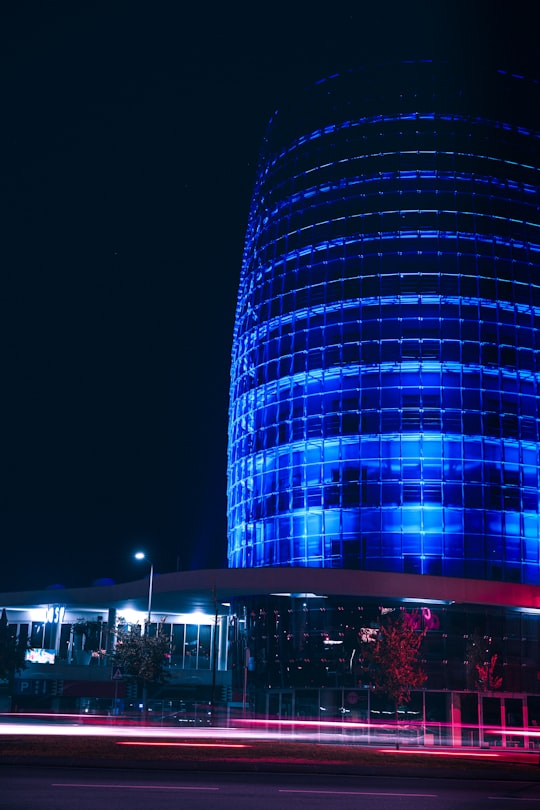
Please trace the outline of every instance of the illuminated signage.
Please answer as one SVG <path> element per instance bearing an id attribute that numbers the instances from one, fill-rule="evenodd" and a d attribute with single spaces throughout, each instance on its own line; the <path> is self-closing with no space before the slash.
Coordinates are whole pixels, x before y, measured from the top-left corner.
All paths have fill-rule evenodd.
<path id="1" fill-rule="evenodd" d="M 62 623 L 64 618 L 65 612 L 65 607 L 61 606 L 49 606 L 46 611 L 45 616 L 45 623 Z"/>

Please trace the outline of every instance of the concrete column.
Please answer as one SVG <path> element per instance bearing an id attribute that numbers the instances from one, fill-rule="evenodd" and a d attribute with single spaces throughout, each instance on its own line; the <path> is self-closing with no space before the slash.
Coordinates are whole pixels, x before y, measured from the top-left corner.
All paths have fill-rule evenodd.
<path id="1" fill-rule="evenodd" d="M 218 670 L 223 671 L 227 670 L 228 664 L 228 616 L 224 615 L 219 617 L 218 624 Z"/>
<path id="2" fill-rule="evenodd" d="M 117 613 L 116 609 L 109 609 L 107 619 L 107 633 L 106 646 L 105 648 L 108 655 L 114 652 L 116 641 L 116 631 Z"/>
<path id="3" fill-rule="evenodd" d="M 506 717 L 505 702 L 505 698 L 500 698 L 500 720 L 502 732 L 501 737 L 501 747 L 506 749 L 507 745 L 507 737 L 505 732 L 506 726 Z"/>
<path id="4" fill-rule="evenodd" d="M 524 730 L 528 730 L 529 726 L 528 708 L 527 697 L 523 695 L 522 702 L 522 710 L 523 726 Z M 528 750 L 530 746 L 530 739 L 528 735 L 524 735 L 523 742 L 524 740 L 524 750 Z"/>
<path id="5" fill-rule="evenodd" d="M 59 656 L 60 649 L 61 637 L 62 625 L 60 621 L 57 621 L 53 627 L 55 628 L 54 637 L 54 647 L 55 655 Z"/>
<path id="6" fill-rule="evenodd" d="M 450 696 L 450 715 L 452 739 L 452 746 L 459 747 L 462 745 L 462 731 L 461 708 L 461 697 L 459 693 L 452 692 Z"/>

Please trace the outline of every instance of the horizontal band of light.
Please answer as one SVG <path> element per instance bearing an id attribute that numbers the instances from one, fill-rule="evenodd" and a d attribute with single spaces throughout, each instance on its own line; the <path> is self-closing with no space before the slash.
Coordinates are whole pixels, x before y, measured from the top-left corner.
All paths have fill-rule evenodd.
<path id="1" fill-rule="evenodd" d="M 362 320 L 358 299 L 347 299 L 329 304 L 320 304 L 295 310 L 288 313 L 270 318 L 250 330 L 249 337 L 251 344 L 264 341 L 269 333 L 280 326 L 290 324 L 294 320 L 298 330 L 298 322 L 307 319 L 315 314 L 323 314 L 353 310 L 358 310 L 358 322 Z M 532 305 L 489 300 L 478 297 L 467 297 L 466 302 L 467 306 L 477 306 L 498 311 L 511 312 L 515 311 L 540 318 L 540 308 Z M 419 306 L 419 296 L 415 294 L 404 294 L 400 295 L 382 295 L 377 297 L 363 298 L 361 302 L 361 309 L 372 306 L 378 306 L 383 307 L 398 304 L 402 306 Z M 457 296 L 450 296 L 431 293 L 420 297 L 422 305 L 427 304 L 438 306 L 453 306 L 459 309 L 464 303 L 463 299 Z M 250 345 L 246 351 L 254 348 Z M 238 358 L 243 357 L 239 353 Z"/>
<path id="2" fill-rule="evenodd" d="M 117 741 L 116 744 L 121 745 L 155 747 L 177 747 L 200 748 L 246 748 L 251 746 L 244 744 L 212 743 L 177 742 L 143 742 L 121 741 Z"/>
<path id="3" fill-rule="evenodd" d="M 294 261 L 301 256 L 310 256 L 314 253 L 327 250 L 332 247 L 341 248 L 347 246 L 354 245 L 360 248 L 363 244 L 376 243 L 383 241 L 404 239 L 435 240 L 439 242 L 447 240 L 459 240 L 463 242 L 470 241 L 473 245 L 479 242 L 491 245 L 495 244 L 506 248 L 515 249 L 530 250 L 536 253 L 540 253 L 540 244 L 512 239 L 506 239 L 495 234 L 487 235 L 470 232 L 417 228 L 413 229 L 403 229 L 387 232 L 383 231 L 367 234 L 361 233 L 351 236 L 339 236 L 316 243 L 309 244 L 302 248 L 295 249 L 290 252 L 284 254 L 270 266 L 273 271 L 279 264 Z M 455 257 L 457 253 L 453 250 L 447 252 Z M 438 248 L 434 255 L 445 252 Z M 476 251 L 471 248 L 471 255 L 476 255 Z M 418 251 L 411 251 L 412 255 L 418 255 Z M 357 258 L 362 258 L 361 253 Z M 501 219 L 506 222 L 505 218 Z"/>
<path id="4" fill-rule="evenodd" d="M 477 176 L 462 174 L 444 178 L 442 171 L 438 176 L 436 171 L 397 171 L 393 172 L 382 172 L 369 177 L 357 175 L 342 181 L 339 188 L 329 184 L 314 185 L 278 200 L 269 208 L 264 208 L 258 212 L 254 221 L 260 223 L 255 230 L 257 240 L 271 226 L 275 225 L 282 218 L 304 215 L 306 208 L 313 215 L 316 209 L 331 211 L 332 206 L 345 202 L 364 200 L 368 203 L 372 199 L 380 200 L 381 190 L 384 197 L 389 199 L 394 196 L 421 200 L 423 195 L 433 194 L 436 190 L 439 196 L 454 196 L 452 191 L 440 188 L 441 183 L 452 181 L 459 188 L 462 195 L 474 200 L 484 200 L 488 203 L 493 195 L 492 187 L 500 188 L 508 193 L 496 195 L 496 201 L 503 203 L 514 203 L 521 208 L 530 208 L 535 213 L 534 198 L 537 189 L 531 184 L 514 181 L 501 182 L 488 175 Z M 398 213 L 391 210 L 380 211 L 378 208 L 361 214 L 356 212 L 347 216 L 342 215 L 335 218 L 340 220 L 371 214 Z M 518 200 L 507 192 L 511 190 L 523 194 L 533 195 L 530 200 L 522 197 Z M 418 187 L 419 181 L 431 181 L 433 186 Z M 451 213 L 444 209 L 436 209 L 436 213 Z M 393 183 L 392 188 L 385 188 L 384 183 Z M 483 216 L 496 216 L 486 211 Z M 370 190 L 369 184 L 379 184 Z M 353 191 L 354 187 L 358 187 L 357 193 Z M 486 188 L 482 189 L 480 184 L 484 184 Z M 468 188 L 474 182 L 474 188 Z M 459 213 L 468 213 L 460 209 Z M 521 224 L 523 220 L 514 220 Z"/>
<path id="5" fill-rule="evenodd" d="M 355 155 L 319 165 L 314 166 L 290 177 L 287 182 L 291 180 L 297 183 L 304 177 L 332 167 L 341 167 L 345 164 L 363 160 L 380 160 L 386 157 L 399 157 L 412 155 L 416 157 L 428 155 L 434 158 L 441 156 L 452 158 L 483 160 L 494 163 L 500 167 L 510 166 L 535 172 L 538 168 L 532 165 L 497 157 L 490 155 L 482 155 L 471 152 L 467 152 L 440 150 L 399 150 L 369 153 Z M 260 181 L 256 186 L 256 191 L 254 197 L 256 199 L 259 189 L 264 183 Z"/>
<path id="6" fill-rule="evenodd" d="M 323 227 L 335 222 L 344 223 L 342 222 L 352 223 L 357 220 L 362 227 L 362 235 L 356 241 L 366 241 L 365 228 L 369 227 L 370 219 L 387 216 L 398 215 L 404 218 L 408 216 L 436 215 L 442 217 L 472 217 L 479 226 L 486 221 L 491 222 L 507 223 L 532 228 L 540 228 L 540 224 L 530 221 L 504 216 L 497 214 L 454 209 L 434 208 L 404 208 L 398 209 L 380 209 L 358 213 L 351 213 L 345 216 L 339 216 L 310 221 L 301 227 L 297 227 L 289 231 L 284 231 L 268 241 L 272 243 L 284 238 L 288 239 L 304 232 L 310 232 L 313 228 Z M 411 234 L 405 229 L 396 232 L 404 239 Z M 422 225 L 412 232 L 416 237 L 424 231 Z M 498 238 L 493 234 L 486 238 L 490 243 Z M 476 232 L 475 238 L 482 241 L 482 235 Z M 260 229 L 257 235 L 258 239 L 264 229 Z M 377 234 L 377 238 L 385 238 L 384 235 Z M 427 231 L 432 234 L 438 231 Z M 275 226 L 274 221 L 270 225 Z"/>
<path id="7" fill-rule="evenodd" d="M 386 748 L 382 748 L 380 749 L 376 749 L 378 753 L 391 753 L 399 755 L 406 754 L 417 754 L 437 756 L 473 758 L 485 759 L 490 758 L 500 758 L 501 754 L 497 753 L 480 753 L 468 751 L 450 751 L 428 750 L 424 749 L 422 750 Z"/>
<path id="8" fill-rule="evenodd" d="M 363 186 L 372 183 L 378 183 L 390 180 L 394 181 L 425 180 L 450 181 L 468 184 L 474 182 L 476 186 L 481 184 L 502 189 L 510 189 L 531 194 L 536 194 L 537 190 L 534 185 L 510 180 L 502 181 L 494 176 L 459 172 L 439 171 L 435 170 L 429 171 L 419 169 L 410 171 L 394 171 L 382 172 L 371 175 L 356 175 L 345 179 L 340 182 L 339 190 L 357 185 Z M 270 219 L 282 209 L 289 211 L 291 207 L 304 200 L 314 197 L 323 197 L 326 192 L 337 192 L 335 185 L 328 183 L 311 187 L 283 198 L 265 213 Z M 477 192 L 471 192 L 472 196 L 477 196 Z M 432 189 L 425 189 L 431 193 Z"/>
<path id="9" fill-rule="evenodd" d="M 382 114 L 356 119 L 343 121 L 338 124 L 333 124 L 317 129 L 306 135 L 300 136 L 274 158 L 270 166 L 306 143 L 327 135 L 333 134 L 343 129 L 348 130 L 356 127 L 384 123 L 394 123 L 404 121 L 440 121 L 464 123 L 469 127 L 473 124 L 478 124 L 486 126 L 492 129 L 503 129 L 504 131 L 515 132 L 529 137 L 538 138 L 539 134 L 524 127 L 514 126 L 505 122 L 500 122 L 492 119 L 454 114 L 420 113 L 404 113 L 395 115 L 386 115 Z"/>
<path id="10" fill-rule="evenodd" d="M 288 262 L 296 263 L 300 257 L 310 257 L 319 252 L 323 253 L 332 248 L 340 250 L 353 244 L 358 251 L 357 260 L 362 260 L 363 256 L 362 250 L 365 244 L 377 244 L 383 241 L 391 240 L 397 243 L 403 239 L 414 239 L 422 241 L 433 241 L 437 243 L 437 247 L 431 250 L 414 250 L 404 251 L 402 246 L 394 251 L 395 256 L 406 253 L 417 256 L 422 256 L 427 254 L 435 256 L 447 254 L 456 257 L 455 249 L 444 251 L 444 241 L 460 240 L 460 244 L 471 242 L 470 255 L 475 257 L 479 254 L 475 247 L 478 242 L 489 245 L 496 245 L 513 250 L 517 249 L 540 254 L 540 244 L 504 238 L 494 235 L 489 236 L 470 232 L 424 229 L 420 228 L 365 234 L 359 233 L 352 236 L 340 236 L 307 245 L 282 254 L 265 267 L 259 262 L 257 271 L 263 274 L 276 274 L 278 266 L 283 265 L 283 273 L 289 272 L 286 266 Z M 253 268 L 245 257 L 240 286 L 239 303 L 245 298 L 248 278 L 252 278 Z M 339 255 L 338 261 L 345 264 L 345 259 Z M 391 255 L 390 251 L 385 247 L 385 255 Z M 246 258 L 254 252 L 246 251 Z M 457 273 L 455 275 L 469 275 Z"/>
<path id="11" fill-rule="evenodd" d="M 489 379 L 498 380 L 536 381 L 540 384 L 540 372 L 534 376 L 531 372 L 518 372 L 512 373 L 505 367 L 493 368 L 477 365 L 445 364 L 434 361 L 404 361 L 397 366 L 393 362 L 382 363 L 376 368 L 354 364 L 331 370 L 316 370 L 289 375 L 258 386 L 254 386 L 248 391 L 237 396 L 236 401 L 240 417 L 253 408 L 255 398 L 265 407 L 269 404 L 277 401 L 279 391 L 297 386 L 304 387 L 310 380 L 319 385 L 321 394 L 334 392 L 331 387 L 326 388 L 325 383 L 337 382 L 348 377 L 378 377 L 385 373 L 395 375 L 396 381 L 400 374 L 418 374 L 431 372 L 443 375 L 451 373 L 459 375 L 466 380 L 471 374 L 481 374 Z M 357 390 L 363 388 L 359 378 Z"/>
<path id="12" fill-rule="evenodd" d="M 375 732 L 407 730 L 399 723 L 393 722 L 374 722 L 342 720 L 329 721 L 323 720 L 298 720 L 276 719 L 252 719 L 239 719 L 235 721 L 237 725 L 251 727 L 263 726 L 270 728 L 313 729 L 321 731 L 337 729 L 350 731 L 361 730 Z M 540 730 L 529 727 L 525 728 L 490 726 L 484 726 L 484 734 L 516 736 L 540 738 Z M 414 727 L 419 730 L 423 730 L 425 725 L 422 721 L 407 720 L 407 727 Z M 457 726 L 463 730 L 471 729 L 478 730 L 478 725 L 462 723 Z M 451 723 L 437 723 L 442 728 L 450 729 L 453 727 Z"/>

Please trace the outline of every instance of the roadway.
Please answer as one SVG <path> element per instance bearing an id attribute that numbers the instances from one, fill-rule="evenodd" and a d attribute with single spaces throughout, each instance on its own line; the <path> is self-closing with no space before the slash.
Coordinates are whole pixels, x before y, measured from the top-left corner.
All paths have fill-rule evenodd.
<path id="1" fill-rule="evenodd" d="M 4 810 L 90 810 L 101 807 L 111 810 L 156 810 L 186 806 L 193 810 L 269 810 L 294 809 L 325 810 L 333 804 L 340 810 L 425 810 L 507 810 L 540 807 L 540 781 L 510 781 L 407 777 L 298 774 L 183 773 L 123 769 L 10 766 L 0 765 L 0 807 Z"/>

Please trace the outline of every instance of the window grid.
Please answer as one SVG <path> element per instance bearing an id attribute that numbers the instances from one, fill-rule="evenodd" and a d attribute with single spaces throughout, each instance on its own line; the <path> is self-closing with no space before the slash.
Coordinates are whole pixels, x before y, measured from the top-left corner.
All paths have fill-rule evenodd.
<path id="1" fill-rule="evenodd" d="M 540 584 L 538 369 L 540 299 L 537 136 L 527 128 L 486 117 L 408 112 L 340 120 L 292 139 L 285 148 L 271 125 L 253 196 L 236 317 L 232 360 L 229 438 L 229 565 L 346 567 L 489 578 Z M 395 102 L 391 95 L 378 101 L 388 107 Z"/>

